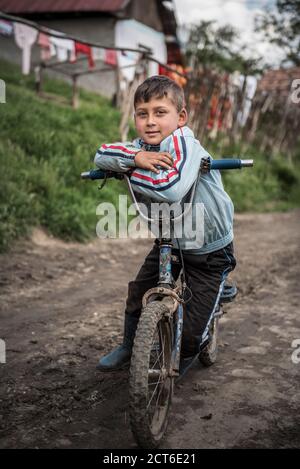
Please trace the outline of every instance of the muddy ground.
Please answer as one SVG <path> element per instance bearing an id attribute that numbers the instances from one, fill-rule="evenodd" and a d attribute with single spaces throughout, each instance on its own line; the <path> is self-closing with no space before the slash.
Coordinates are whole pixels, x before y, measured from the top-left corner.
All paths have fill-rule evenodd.
<path id="1" fill-rule="evenodd" d="M 133 278 L 152 243 L 150 239 L 135 242 L 125 240 L 98 240 L 87 245 L 67 244 L 49 237 L 41 231 L 35 231 L 32 240 L 19 242 L 10 254 L 0 256 L 0 295 L 1 307 L 0 338 L 6 342 L 6 363 L 0 363 L 0 448 L 136 448 L 128 420 L 128 376 L 126 372 L 103 374 L 94 369 L 98 358 L 121 341 L 123 315 L 128 281 Z M 300 447 L 300 363 L 293 363 L 292 354 L 300 360 L 300 352 L 291 346 L 293 341 L 300 338 L 300 261 L 300 210 L 287 213 L 237 215 L 235 223 L 235 246 L 238 265 L 232 276 L 239 289 L 239 295 L 234 303 L 226 307 L 227 314 L 222 320 L 218 363 L 208 369 L 196 365 L 176 388 L 171 422 L 163 448 L 271 448 Z"/>

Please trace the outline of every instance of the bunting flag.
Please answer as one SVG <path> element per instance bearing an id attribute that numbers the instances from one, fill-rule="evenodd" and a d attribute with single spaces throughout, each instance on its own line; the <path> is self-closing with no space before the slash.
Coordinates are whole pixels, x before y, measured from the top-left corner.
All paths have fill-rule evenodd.
<path id="1" fill-rule="evenodd" d="M 22 49 L 22 73 L 26 75 L 30 73 L 31 54 L 31 50 L 32 46 L 37 38 L 38 31 L 31 27 L 24 24 L 18 23 L 14 23 L 14 33 L 15 41 L 18 47 Z"/>
<path id="2" fill-rule="evenodd" d="M 38 44 L 41 48 L 41 58 L 44 62 L 45 61 L 49 60 L 51 57 L 56 55 L 56 51 L 55 46 L 51 43 L 49 35 L 40 32 L 39 35 L 38 40 Z"/>
<path id="3" fill-rule="evenodd" d="M 92 54 L 95 61 L 99 60 L 104 61 L 105 55 L 105 50 L 97 47 L 92 47 Z"/>
<path id="4" fill-rule="evenodd" d="M 105 52 L 104 62 L 107 64 L 112 66 L 116 66 L 117 64 L 117 57 L 116 50 L 112 49 L 106 49 Z"/>
<path id="5" fill-rule="evenodd" d="M 75 61 L 76 60 L 75 49 L 75 44 L 73 40 L 64 38 L 62 37 L 60 38 L 54 37 L 50 35 L 50 44 L 55 47 L 58 60 L 61 62 L 65 62 L 69 60 L 71 61 Z"/>
<path id="6" fill-rule="evenodd" d="M 91 46 L 86 45 L 79 42 L 75 42 L 75 53 L 77 58 L 79 56 L 77 55 L 83 54 L 87 55 L 89 64 L 89 68 L 93 68 L 95 65 L 93 57 L 93 54 Z"/>
<path id="7" fill-rule="evenodd" d="M 4 20 L 0 20 L 0 34 L 4 36 L 11 36 L 13 33 L 13 23 L 12 23 L 9 21 Z"/>

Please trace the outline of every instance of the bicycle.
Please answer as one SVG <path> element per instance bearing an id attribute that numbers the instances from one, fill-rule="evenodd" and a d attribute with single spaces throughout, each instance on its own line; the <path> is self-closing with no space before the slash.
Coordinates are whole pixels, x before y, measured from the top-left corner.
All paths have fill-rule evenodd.
<path id="1" fill-rule="evenodd" d="M 129 413 L 132 432 L 139 447 L 151 449 L 159 446 L 166 432 L 172 400 L 175 379 L 179 377 L 181 341 L 182 335 L 184 310 L 186 302 L 185 294 L 188 289 L 185 279 L 184 263 L 182 253 L 179 248 L 182 269 L 181 280 L 181 285 L 177 286 L 172 275 L 172 239 L 159 236 L 159 280 L 157 286 L 147 291 L 144 296 L 142 302 L 143 306 L 136 333 L 132 353 L 129 376 L 129 384 L 130 406 Z M 206 328 L 206 334 L 199 348 L 199 352 L 194 358 L 190 365 L 198 360 L 206 367 L 213 365 L 217 358 L 219 321 L 223 313 L 222 304 L 233 301 L 237 294 L 237 289 L 235 285 L 225 284 L 225 277 L 222 281 L 215 309 L 212 313 L 210 321 Z M 102 187 L 108 178 L 125 179 L 134 203 L 140 215 L 147 223 L 153 220 L 140 211 L 127 173 L 115 173 L 111 171 L 93 170 L 81 174 L 82 179 L 104 179 Z M 216 169 L 234 169 L 253 166 L 253 160 L 228 159 L 218 160 L 207 159 L 202 159 L 200 173 Z M 180 216 L 171 218 L 173 223 L 186 216 L 192 205 L 196 187 L 199 179 L 199 175 L 192 187 L 188 207 Z M 163 219 L 159 218 L 160 229 Z"/>

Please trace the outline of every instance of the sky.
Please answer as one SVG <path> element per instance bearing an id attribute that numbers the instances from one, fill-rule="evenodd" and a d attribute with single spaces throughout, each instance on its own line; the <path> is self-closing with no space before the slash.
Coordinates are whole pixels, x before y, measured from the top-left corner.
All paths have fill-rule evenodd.
<path id="1" fill-rule="evenodd" d="M 261 36 L 254 32 L 254 19 L 256 15 L 263 12 L 266 6 L 274 10 L 275 0 L 173 0 L 175 4 L 177 20 L 180 26 L 196 23 L 202 20 L 216 20 L 218 25 L 230 24 L 240 31 L 241 41 L 246 44 L 248 48 L 249 56 L 261 55 L 268 62 L 275 66 L 279 64 L 281 56 L 280 50 L 276 47 L 263 42 Z M 181 35 L 179 30 L 179 37 L 184 39 L 184 35 Z"/>

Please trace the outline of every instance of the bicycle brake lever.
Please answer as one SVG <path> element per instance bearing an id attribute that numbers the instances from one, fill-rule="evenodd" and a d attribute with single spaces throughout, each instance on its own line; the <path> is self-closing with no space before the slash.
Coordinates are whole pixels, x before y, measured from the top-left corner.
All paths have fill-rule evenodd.
<path id="1" fill-rule="evenodd" d="M 104 179 L 100 186 L 98 186 L 98 190 L 101 190 L 104 186 L 106 184 L 107 178 L 107 174 L 106 174 Z"/>

